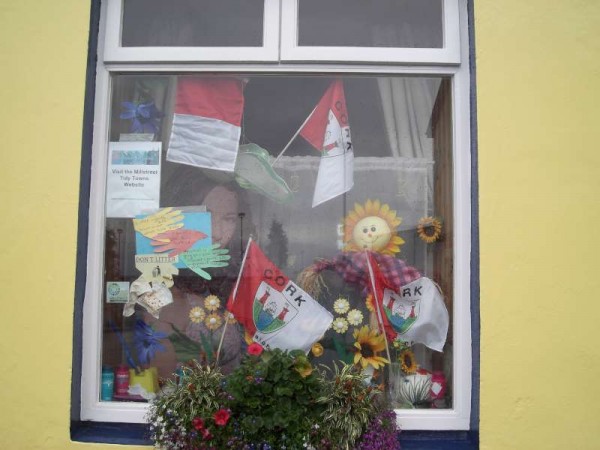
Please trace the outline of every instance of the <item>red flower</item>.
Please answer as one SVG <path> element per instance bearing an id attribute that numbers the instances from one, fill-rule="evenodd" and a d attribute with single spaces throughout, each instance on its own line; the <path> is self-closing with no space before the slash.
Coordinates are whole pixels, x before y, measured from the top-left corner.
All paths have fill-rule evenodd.
<path id="1" fill-rule="evenodd" d="M 257 343 L 253 343 L 249 345 L 247 350 L 248 354 L 255 356 L 259 356 L 263 351 L 263 347 L 259 344 Z"/>
<path id="2" fill-rule="evenodd" d="M 204 428 L 204 423 L 203 419 L 197 417 L 193 419 L 192 422 L 193 427 L 197 430 L 203 430 Z"/>
<path id="3" fill-rule="evenodd" d="M 227 423 L 230 417 L 230 413 L 228 410 L 224 409 L 220 409 L 215 413 L 213 417 L 216 425 L 221 426 L 225 426 Z"/>
<path id="4" fill-rule="evenodd" d="M 203 429 L 201 432 L 204 440 L 208 440 L 212 439 L 213 436 L 212 435 L 208 429 Z"/>

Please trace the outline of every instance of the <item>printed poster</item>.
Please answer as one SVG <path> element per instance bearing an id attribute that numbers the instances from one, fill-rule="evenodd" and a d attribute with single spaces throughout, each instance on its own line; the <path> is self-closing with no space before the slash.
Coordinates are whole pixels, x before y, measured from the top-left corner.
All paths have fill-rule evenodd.
<path id="1" fill-rule="evenodd" d="M 107 177 L 106 210 L 106 217 L 134 217 L 146 211 L 159 209 L 161 162 L 161 142 L 109 142 L 109 163 Z"/>

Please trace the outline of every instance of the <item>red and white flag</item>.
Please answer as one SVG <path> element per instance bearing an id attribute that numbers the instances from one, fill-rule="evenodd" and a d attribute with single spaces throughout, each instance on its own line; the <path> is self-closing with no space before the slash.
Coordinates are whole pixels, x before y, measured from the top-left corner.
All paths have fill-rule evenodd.
<path id="1" fill-rule="evenodd" d="M 337 196 L 349 191 L 353 186 L 353 151 L 347 110 L 342 79 L 332 82 L 299 134 L 321 153 L 321 157 L 313 199 L 312 207 L 314 207 Z"/>
<path id="2" fill-rule="evenodd" d="M 405 341 L 421 343 L 434 350 L 442 352 L 446 340 L 449 324 L 449 315 L 438 287 L 428 278 L 422 277 L 402 286 L 396 291 L 381 272 L 373 254 L 369 251 L 367 259 L 375 299 L 377 315 L 385 330 L 388 339 L 393 340 L 398 337 Z"/>
<path id="3" fill-rule="evenodd" d="M 284 274 L 274 263 L 269 260 L 255 243 L 250 242 L 238 282 L 228 299 L 227 308 L 244 327 L 254 340 L 266 348 L 279 348 L 285 350 L 299 349 L 308 352 L 314 343 L 322 337 L 333 321 L 333 316 L 324 308 Z"/>
<path id="4" fill-rule="evenodd" d="M 243 91 L 244 81 L 231 78 L 215 78 L 188 76 L 178 78 L 174 116 L 166 160 L 193 166 L 233 172 L 238 151 L 244 102 Z"/>

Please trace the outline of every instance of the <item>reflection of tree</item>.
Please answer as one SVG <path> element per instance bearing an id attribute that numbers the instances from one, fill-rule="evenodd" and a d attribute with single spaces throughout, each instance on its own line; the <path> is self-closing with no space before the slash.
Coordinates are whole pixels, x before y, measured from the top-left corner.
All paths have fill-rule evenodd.
<path id="1" fill-rule="evenodd" d="M 288 252 L 288 239 L 281 223 L 273 219 L 268 236 L 269 241 L 265 249 L 268 256 L 278 267 L 283 268 L 287 266 Z"/>

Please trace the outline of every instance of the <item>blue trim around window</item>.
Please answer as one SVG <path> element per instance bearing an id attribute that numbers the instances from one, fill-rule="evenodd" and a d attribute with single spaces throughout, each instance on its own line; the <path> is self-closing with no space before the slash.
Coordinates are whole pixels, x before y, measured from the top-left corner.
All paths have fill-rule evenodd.
<path id="1" fill-rule="evenodd" d="M 81 163 L 77 247 L 77 263 L 76 268 L 73 344 L 71 403 L 71 440 L 81 442 L 134 445 L 152 445 L 146 425 L 96 422 L 83 422 L 79 420 L 80 406 L 82 351 L 81 335 L 86 276 L 91 166 L 94 106 L 99 23 L 100 19 L 100 0 L 91 0 L 90 31 L 88 46 Z M 469 60 L 471 79 L 470 101 L 471 111 L 471 204 L 472 208 L 471 227 L 471 260 L 470 267 L 472 354 L 472 382 L 470 431 L 405 431 L 400 434 L 399 439 L 403 450 L 474 450 L 479 448 L 479 380 L 480 368 L 479 245 L 478 177 L 475 62 L 474 15 L 473 0 L 468 0 L 469 38 L 470 45 Z"/>

